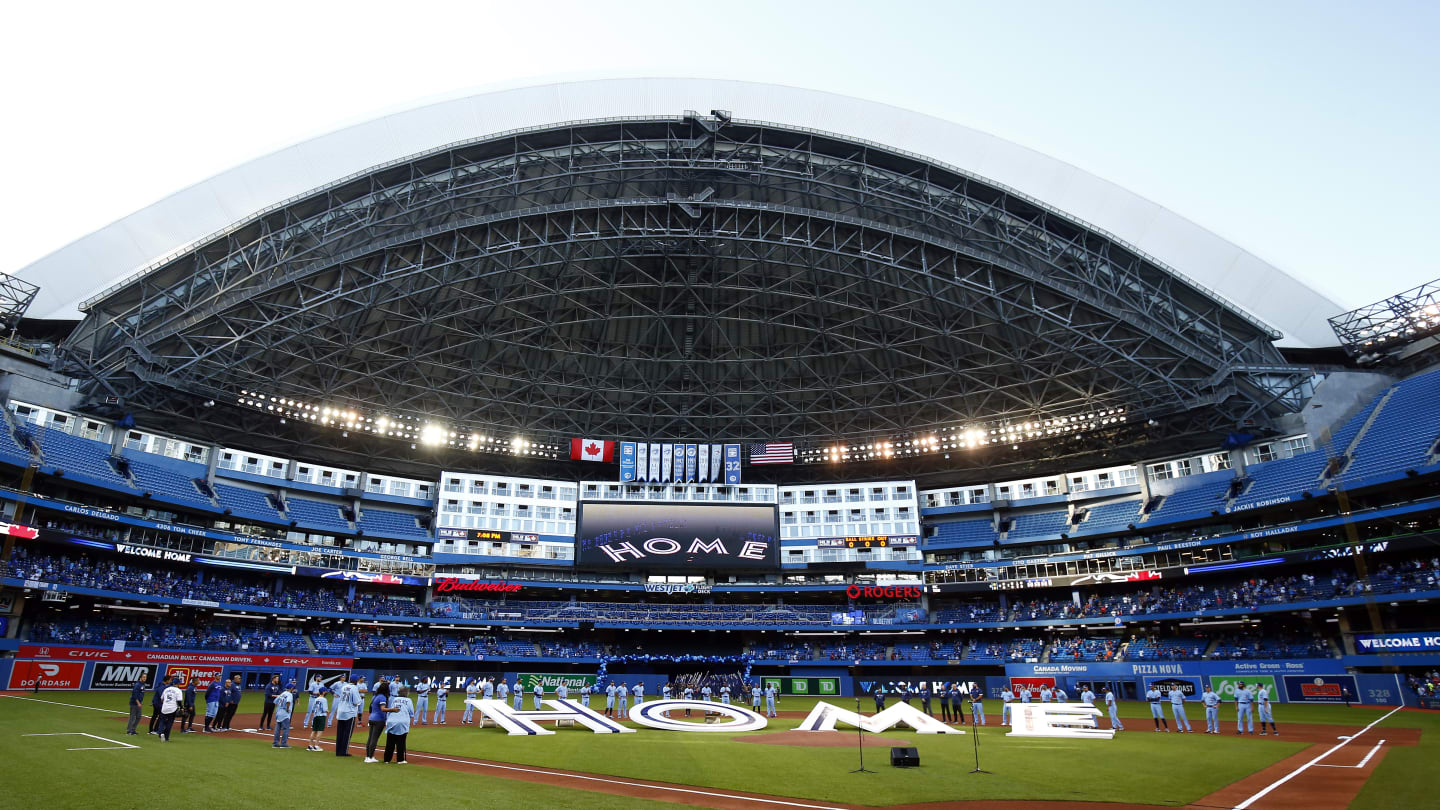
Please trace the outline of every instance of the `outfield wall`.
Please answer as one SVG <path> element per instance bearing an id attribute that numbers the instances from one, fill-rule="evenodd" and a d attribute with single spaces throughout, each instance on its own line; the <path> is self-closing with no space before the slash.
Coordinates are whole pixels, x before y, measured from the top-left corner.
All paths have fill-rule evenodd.
<path id="1" fill-rule="evenodd" d="M 1347 672 L 1343 664 L 1333 658 L 1294 661 L 1270 660 L 1143 662 L 1097 662 L 1005 664 L 1006 679 L 1051 680 L 1074 696 L 1079 693 L 1080 684 L 1099 683 L 1130 684 L 1139 696 L 1154 684 L 1166 692 L 1171 685 L 1178 686 L 1188 694 L 1196 694 L 1209 684 L 1225 699 L 1233 699 L 1234 687 L 1240 682 L 1269 687 L 1272 699 L 1278 702 L 1316 703 L 1344 703 L 1347 689 L 1352 703 L 1379 705 L 1413 704 L 1400 676 L 1392 674 L 1356 674 Z"/>

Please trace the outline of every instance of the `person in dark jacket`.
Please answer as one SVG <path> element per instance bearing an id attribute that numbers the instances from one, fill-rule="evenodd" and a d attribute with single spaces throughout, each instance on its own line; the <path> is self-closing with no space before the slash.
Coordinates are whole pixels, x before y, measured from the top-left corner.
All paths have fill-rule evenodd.
<path id="1" fill-rule="evenodd" d="M 168 679 L 157 679 L 152 694 L 151 703 L 152 709 L 149 724 L 149 728 L 148 733 L 158 735 L 158 729 L 161 712 L 160 710 L 163 691 L 168 685 Z"/>
<path id="2" fill-rule="evenodd" d="M 186 685 L 183 691 L 182 722 L 181 733 L 194 733 L 193 725 L 197 713 L 196 694 L 196 681 L 193 677 L 187 679 Z"/>
<path id="3" fill-rule="evenodd" d="M 220 713 L 216 719 L 215 728 L 219 731 L 230 731 L 229 723 L 235 712 L 235 707 L 238 700 L 237 694 L 238 690 L 238 676 L 222 682 Z"/>
<path id="4" fill-rule="evenodd" d="M 280 683 L 280 677 L 275 674 L 264 690 L 264 699 L 261 718 L 259 724 L 259 731 L 267 731 L 267 723 L 273 723 L 275 699 L 283 690 Z"/>
<path id="5" fill-rule="evenodd" d="M 145 690 L 149 672 L 142 671 L 139 678 L 132 685 L 131 693 L 128 705 L 129 709 L 129 719 L 127 725 L 127 734 L 131 736 L 137 736 L 136 728 L 143 712 Z"/>

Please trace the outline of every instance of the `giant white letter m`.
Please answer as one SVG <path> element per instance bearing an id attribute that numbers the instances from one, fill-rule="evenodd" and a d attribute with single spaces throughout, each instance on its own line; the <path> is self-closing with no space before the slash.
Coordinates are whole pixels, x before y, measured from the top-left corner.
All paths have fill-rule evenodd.
<path id="1" fill-rule="evenodd" d="M 796 730 L 809 731 L 833 731 L 837 723 L 844 723 L 851 726 L 857 726 L 872 733 L 880 733 L 898 725 L 905 725 L 922 734 L 965 734 L 963 730 L 950 727 L 919 710 L 903 703 L 897 703 L 875 715 L 865 716 L 819 701 L 802 723 Z"/>

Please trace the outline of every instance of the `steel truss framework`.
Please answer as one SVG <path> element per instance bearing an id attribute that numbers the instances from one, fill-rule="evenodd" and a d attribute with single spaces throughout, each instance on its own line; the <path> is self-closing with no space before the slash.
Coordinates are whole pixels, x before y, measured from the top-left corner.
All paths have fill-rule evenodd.
<path id="1" fill-rule="evenodd" d="M 1440 333 L 1440 280 L 1433 281 L 1378 302 L 1329 319 L 1332 328 L 1347 352 L 1352 356 L 1380 353 L 1409 344 L 1426 337 Z"/>
<path id="2" fill-rule="evenodd" d="M 572 436 L 709 440 L 787 439 L 810 445 L 921 433 L 948 426 L 1028 421 L 1117 407 L 1145 419 L 1185 414 L 1186 431 L 1220 431 L 1242 422 L 1263 427 L 1273 415 L 1298 407 L 1305 370 L 1284 364 L 1269 329 L 1110 238 L 1004 189 L 914 156 L 826 134 L 689 115 L 675 118 L 569 124 L 457 145 L 373 170 L 257 216 L 87 303 L 87 316 L 64 346 L 64 361 L 96 404 L 116 397 L 130 408 L 196 419 L 206 411 L 176 404 L 176 393 L 231 402 L 242 389 L 393 414 L 419 415 L 484 432 L 559 440 Z"/>

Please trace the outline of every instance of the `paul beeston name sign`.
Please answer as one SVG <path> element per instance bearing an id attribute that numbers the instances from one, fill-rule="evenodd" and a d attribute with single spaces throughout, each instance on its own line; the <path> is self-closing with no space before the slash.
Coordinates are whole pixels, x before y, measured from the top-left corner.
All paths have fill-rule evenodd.
<path id="1" fill-rule="evenodd" d="M 629 720 L 650 729 L 699 733 L 729 733 L 759 731 L 768 727 L 768 718 L 741 706 L 694 700 L 660 700 L 637 704 L 629 710 Z M 569 699 L 544 699 L 542 710 L 517 710 L 501 700 L 472 699 L 464 702 L 512 736 L 544 736 L 556 733 L 539 724 L 565 722 L 579 724 L 598 734 L 634 733 L 638 731 Z M 949 726 L 909 705 L 898 703 L 868 717 L 821 701 L 817 703 L 795 731 L 831 731 L 841 723 L 877 734 L 898 726 L 905 726 L 920 734 L 965 734 L 965 730 Z M 1111 739 L 1114 732 L 1096 728 L 1099 710 L 1087 704 L 1024 704 L 1025 713 L 1007 736 L 1066 737 L 1088 739 Z M 697 723 L 671 718 L 671 713 L 689 710 L 721 715 L 725 720 L 712 723 Z"/>

